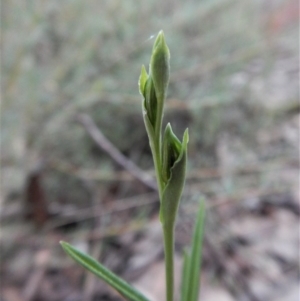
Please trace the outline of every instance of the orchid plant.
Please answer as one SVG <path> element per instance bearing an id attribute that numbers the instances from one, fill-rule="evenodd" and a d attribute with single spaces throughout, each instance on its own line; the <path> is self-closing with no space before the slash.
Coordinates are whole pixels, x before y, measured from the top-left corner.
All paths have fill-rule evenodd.
<path id="1" fill-rule="evenodd" d="M 166 126 L 163 135 L 162 132 L 163 110 L 166 97 L 169 80 L 170 68 L 170 53 L 162 31 L 160 31 L 154 43 L 148 74 L 146 68 L 142 66 L 139 82 L 139 91 L 143 98 L 142 105 L 144 123 L 148 136 L 153 158 L 160 202 L 160 219 L 162 226 L 164 241 L 164 245 L 166 280 L 166 301 L 174 301 L 174 230 L 178 208 L 184 186 L 187 160 L 188 130 L 184 132 L 181 142 L 174 133 L 169 122 Z M 194 229 L 192 241 L 191 250 L 186 250 L 184 254 L 184 258 L 181 283 L 181 301 L 197 301 L 199 293 L 200 273 L 201 254 L 204 229 L 204 202 L 201 201 Z M 77 262 L 103 280 L 119 292 L 125 299 L 133 301 L 149 301 L 149 299 L 125 281 L 91 257 L 78 250 L 66 242 L 61 242 L 63 249 Z"/>

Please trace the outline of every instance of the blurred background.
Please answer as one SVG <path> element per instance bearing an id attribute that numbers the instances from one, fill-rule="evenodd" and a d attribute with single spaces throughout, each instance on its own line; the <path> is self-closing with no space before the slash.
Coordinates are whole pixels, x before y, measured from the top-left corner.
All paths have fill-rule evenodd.
<path id="1" fill-rule="evenodd" d="M 154 38 L 162 28 L 171 52 L 171 77 L 165 109 L 165 122 L 170 121 L 179 138 L 187 126 L 190 133 L 187 179 L 176 229 L 176 279 L 179 287 L 182 250 L 189 244 L 200 195 L 206 198 L 207 213 L 201 284 L 201 301 L 297 301 L 299 294 L 299 78 L 299 5 L 297 0 L 212 0 L 162 1 L 30 0 L 25 1 L 9 0 L 2 3 L 2 44 L 1 185 L 1 301 L 71 301 L 122 300 L 115 292 L 66 257 L 57 242 L 65 240 L 93 256 L 137 287 L 154 301 L 164 299 L 163 247 L 158 212 L 159 204 L 153 181 L 153 165 L 141 112 L 141 99 L 137 85 L 141 64 L 148 65 Z"/>

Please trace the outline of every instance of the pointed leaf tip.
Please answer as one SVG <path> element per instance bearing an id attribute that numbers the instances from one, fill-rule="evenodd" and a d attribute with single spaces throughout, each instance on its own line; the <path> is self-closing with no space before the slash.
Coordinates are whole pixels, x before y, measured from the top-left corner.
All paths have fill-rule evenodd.
<path id="1" fill-rule="evenodd" d="M 157 36 L 153 46 L 153 48 L 154 50 L 156 46 L 157 48 L 157 46 L 162 40 L 163 39 L 164 41 L 164 35 L 162 30 L 160 31 L 159 32 Z"/>
<path id="2" fill-rule="evenodd" d="M 140 94 L 144 96 L 145 98 L 145 92 L 144 94 L 145 89 L 146 81 L 147 83 L 148 75 L 146 69 L 144 65 L 142 65 L 141 72 L 139 79 L 138 85 L 139 83 L 139 88 Z"/>
<path id="3" fill-rule="evenodd" d="M 65 242 L 61 241 L 60 243 L 66 253 L 78 263 L 98 277 L 104 281 L 109 285 L 115 289 L 124 297 L 128 300 L 133 301 L 149 301 L 144 295 L 108 269 L 98 262 L 93 258 L 86 254 L 78 250 L 71 245 Z"/>

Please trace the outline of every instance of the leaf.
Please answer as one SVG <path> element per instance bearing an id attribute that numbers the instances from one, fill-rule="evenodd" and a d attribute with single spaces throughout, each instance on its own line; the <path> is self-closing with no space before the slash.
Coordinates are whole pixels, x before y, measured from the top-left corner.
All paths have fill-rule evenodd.
<path id="1" fill-rule="evenodd" d="M 184 257 L 182 271 L 182 275 L 181 282 L 182 280 L 181 287 L 181 301 L 185 301 L 187 300 L 189 285 L 189 280 L 190 262 L 190 258 L 189 254 L 187 250 L 184 250 Z"/>
<path id="2" fill-rule="evenodd" d="M 202 256 L 202 247 L 204 232 L 205 209 L 203 199 L 201 201 L 199 209 L 194 230 L 190 255 L 186 254 L 185 257 L 183 269 L 182 290 L 181 301 L 196 301 L 198 300 L 200 281 L 201 260 Z"/>
<path id="3" fill-rule="evenodd" d="M 97 276 L 103 280 L 108 284 L 119 292 L 125 298 L 130 301 L 150 301 L 145 297 L 141 293 L 131 286 L 125 281 L 99 263 L 94 259 L 88 255 L 81 252 L 69 244 L 65 242 L 60 242 L 61 245 L 65 252 L 71 257 L 78 263 Z"/>
<path id="4" fill-rule="evenodd" d="M 171 169 L 170 177 L 163 191 L 160 212 L 160 218 L 163 225 L 166 226 L 173 227 L 175 222 L 179 203 L 185 181 L 185 176 L 187 156 L 188 131 L 186 130 L 184 134 L 182 143 L 181 144 L 181 149 L 178 158 Z"/>

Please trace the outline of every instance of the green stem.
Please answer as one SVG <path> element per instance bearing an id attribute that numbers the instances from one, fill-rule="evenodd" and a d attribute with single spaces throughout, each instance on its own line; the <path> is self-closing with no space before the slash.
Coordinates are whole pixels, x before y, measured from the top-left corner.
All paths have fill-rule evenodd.
<path id="1" fill-rule="evenodd" d="M 164 247 L 165 261 L 166 285 L 166 301 L 173 301 L 174 295 L 174 223 L 170 224 L 168 223 L 167 225 L 163 224 Z M 162 164 L 161 152 L 162 136 L 161 132 L 162 128 L 163 111 L 164 95 L 161 100 L 157 109 L 157 116 L 159 116 L 155 125 L 154 132 L 154 137 L 151 137 L 152 140 L 150 144 L 151 146 L 153 157 L 156 176 L 158 185 L 159 197 L 162 203 L 162 195 L 165 183 L 162 178 L 162 174 L 161 170 Z"/>
<path id="2" fill-rule="evenodd" d="M 174 293 L 174 226 L 167 225 L 167 226 L 163 225 L 164 243 L 165 262 L 166 282 L 166 300 L 169 301 L 173 301 Z"/>
<path id="3" fill-rule="evenodd" d="M 158 106 L 157 116 L 159 116 L 154 126 L 153 131 L 148 131 L 148 135 L 150 140 L 150 145 L 153 157 L 154 164 L 156 177 L 158 186 L 159 198 L 161 202 L 162 200 L 162 194 L 164 186 L 164 182 L 163 182 L 161 170 L 162 166 L 161 157 L 161 142 L 162 138 L 161 135 L 162 121 L 162 117 L 163 103 Z"/>
<path id="4" fill-rule="evenodd" d="M 152 139 L 152 143 L 150 143 L 151 148 L 152 152 L 155 170 L 156 177 L 158 186 L 159 197 L 160 201 L 162 200 L 163 182 L 161 176 L 161 171 L 160 173 L 161 167 L 160 148 L 160 144 L 159 139 L 158 141 L 156 137 L 152 137 L 149 139 Z"/>

